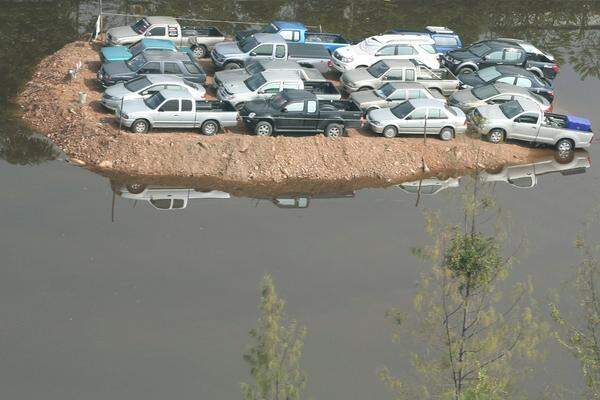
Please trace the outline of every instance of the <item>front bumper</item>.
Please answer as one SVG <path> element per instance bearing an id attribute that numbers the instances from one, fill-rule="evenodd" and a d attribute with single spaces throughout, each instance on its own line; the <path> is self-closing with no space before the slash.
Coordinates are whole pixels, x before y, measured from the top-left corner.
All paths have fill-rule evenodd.
<path id="1" fill-rule="evenodd" d="M 332 56 L 331 58 L 332 62 L 332 65 L 334 69 L 342 73 L 354 69 L 354 68 L 347 64 L 343 63 L 339 60 Z"/>
<path id="2" fill-rule="evenodd" d="M 224 66 L 226 59 L 217 53 L 215 49 L 213 49 L 210 54 L 212 62 L 213 62 L 216 67 L 221 68 Z"/>

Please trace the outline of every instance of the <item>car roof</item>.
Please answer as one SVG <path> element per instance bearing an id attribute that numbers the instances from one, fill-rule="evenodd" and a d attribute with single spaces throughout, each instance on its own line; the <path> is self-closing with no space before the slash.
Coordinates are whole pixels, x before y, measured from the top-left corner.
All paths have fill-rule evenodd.
<path id="1" fill-rule="evenodd" d="M 543 52 L 533 45 L 532 44 L 521 39 L 507 38 L 496 38 L 498 39 L 494 39 L 497 41 L 514 44 L 520 47 L 524 50 L 529 53 L 540 54 L 547 55 L 547 53 Z"/>
<path id="2" fill-rule="evenodd" d="M 151 17 L 146 17 L 147 21 L 151 24 L 178 24 L 177 20 L 175 18 L 166 16 L 149 16 Z"/>
<path id="3" fill-rule="evenodd" d="M 261 72 L 266 81 L 285 80 L 301 80 L 299 73 L 297 71 L 287 70 L 268 70 Z"/>
<path id="4" fill-rule="evenodd" d="M 280 35 L 279 34 L 263 33 L 256 33 L 252 35 L 258 42 L 264 42 L 278 44 L 282 44 L 286 43 L 285 39 Z"/>
<path id="5" fill-rule="evenodd" d="M 274 60 L 268 59 L 264 60 L 260 60 L 255 62 L 260 64 L 267 69 L 294 69 L 294 68 L 298 69 L 302 68 L 297 62 L 289 60 Z"/>
<path id="6" fill-rule="evenodd" d="M 528 89 L 514 85 L 502 82 L 497 82 L 492 85 L 501 93 L 508 93 L 525 95 L 529 97 L 531 93 Z"/>
<path id="7" fill-rule="evenodd" d="M 188 53 L 178 52 L 168 52 L 157 50 L 149 50 L 143 54 L 148 61 L 175 61 L 179 60 L 184 61 L 192 61 L 192 60 Z"/>
<path id="8" fill-rule="evenodd" d="M 368 39 L 375 40 L 383 44 L 398 43 L 405 43 L 409 42 L 411 43 L 415 42 L 423 44 L 435 44 L 435 42 L 428 34 L 424 33 L 396 33 L 394 34 L 386 34 L 374 36 L 369 37 Z"/>
<path id="9" fill-rule="evenodd" d="M 316 95 L 313 93 L 305 90 L 291 89 L 284 89 L 281 93 L 289 100 L 311 100 L 316 99 Z"/>
<path id="10" fill-rule="evenodd" d="M 519 103 L 525 112 L 532 111 L 541 111 L 541 109 L 539 105 L 535 102 L 531 100 L 520 98 L 518 99 L 512 100 L 515 101 Z"/>
<path id="11" fill-rule="evenodd" d="M 384 62 L 388 67 L 393 68 L 414 68 L 418 65 L 414 60 L 396 59 L 381 59 L 377 62 Z"/>
<path id="12" fill-rule="evenodd" d="M 181 84 L 184 83 L 184 79 L 180 77 L 175 75 L 153 74 L 149 74 L 144 76 L 153 84 L 160 83 L 177 83 Z"/>
<path id="13" fill-rule="evenodd" d="M 141 40 L 144 46 L 158 48 L 162 48 L 171 49 L 176 48 L 175 44 L 171 41 L 170 40 L 160 39 L 145 38 Z"/>
<path id="14" fill-rule="evenodd" d="M 492 66 L 499 72 L 504 75 L 516 75 L 530 77 L 538 77 L 534 73 L 525 69 L 521 67 L 508 65 L 495 65 L 497 66 Z"/>
<path id="15" fill-rule="evenodd" d="M 272 21 L 272 24 L 277 26 L 281 29 L 295 29 L 302 30 L 306 29 L 306 26 L 302 23 L 295 21 L 287 21 L 276 20 Z"/>
<path id="16" fill-rule="evenodd" d="M 432 99 L 410 99 L 412 100 L 408 100 L 415 108 L 426 107 L 433 107 L 444 108 L 446 107 L 446 103 L 440 100 Z"/>
<path id="17" fill-rule="evenodd" d="M 192 100 L 193 98 L 191 94 L 187 91 L 182 90 L 164 89 L 160 91 L 161 95 L 166 99 L 173 99 L 173 98 L 177 99 L 181 98 L 182 99 L 188 99 Z"/>
<path id="18" fill-rule="evenodd" d="M 391 85 L 394 89 L 398 90 L 399 89 L 427 89 L 421 83 L 415 82 L 390 82 L 389 85 Z"/>

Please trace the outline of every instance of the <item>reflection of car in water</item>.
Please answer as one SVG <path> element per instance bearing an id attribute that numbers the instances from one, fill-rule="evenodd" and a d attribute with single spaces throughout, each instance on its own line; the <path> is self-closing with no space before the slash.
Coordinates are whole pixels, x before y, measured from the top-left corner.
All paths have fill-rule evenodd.
<path id="1" fill-rule="evenodd" d="M 230 194 L 219 191 L 204 191 L 200 189 L 186 188 L 178 188 L 155 186 L 146 186 L 138 184 L 130 184 L 113 189 L 122 197 L 133 200 L 141 200 L 146 201 L 158 210 L 173 210 L 186 208 L 190 199 L 226 199 L 230 198 Z"/>
<path id="2" fill-rule="evenodd" d="M 299 209 L 308 208 L 310 204 L 311 199 L 322 199 L 345 198 L 352 198 L 355 196 L 354 192 L 347 192 L 349 193 L 327 194 L 298 196 L 296 196 L 274 198 L 270 200 L 276 207 L 284 209 Z"/>
<path id="3" fill-rule="evenodd" d="M 449 178 L 445 180 L 440 179 L 436 178 L 430 178 L 426 179 L 409 182 L 405 182 L 401 184 L 397 185 L 397 187 L 408 193 L 415 194 L 420 193 L 424 195 L 435 195 L 444 190 L 450 188 L 455 188 L 459 187 L 460 183 L 459 178 Z"/>

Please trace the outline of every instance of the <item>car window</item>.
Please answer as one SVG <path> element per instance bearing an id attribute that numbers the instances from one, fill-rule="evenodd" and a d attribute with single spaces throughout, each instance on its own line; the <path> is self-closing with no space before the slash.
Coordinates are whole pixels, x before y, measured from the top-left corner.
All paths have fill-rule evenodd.
<path id="1" fill-rule="evenodd" d="M 384 79 L 387 80 L 400 80 L 400 82 L 403 78 L 403 70 L 395 69 L 391 69 L 385 74 Z"/>
<path id="2" fill-rule="evenodd" d="M 268 83 L 261 87 L 260 92 L 265 93 L 276 93 L 280 91 L 280 83 L 278 82 L 274 82 L 272 83 Z"/>
<path id="3" fill-rule="evenodd" d="M 378 51 L 376 55 L 379 56 L 390 56 L 395 54 L 396 45 L 389 45 L 383 47 Z"/>
<path id="4" fill-rule="evenodd" d="M 499 51 L 494 51 L 488 54 L 485 58 L 490 61 L 502 61 L 504 52 L 501 50 Z"/>
<path id="5" fill-rule="evenodd" d="M 275 54 L 275 58 L 284 58 L 285 56 L 285 46 L 283 45 L 277 45 L 276 48 Z"/>
<path id="6" fill-rule="evenodd" d="M 261 56 L 269 56 L 273 54 L 273 45 L 271 44 L 264 44 L 255 48 L 253 51 L 256 55 Z"/>
<path id="7" fill-rule="evenodd" d="M 521 177 L 523 178 L 508 179 L 508 182 L 513 185 L 519 187 L 525 188 L 530 187 L 533 185 L 533 181 L 532 177 Z"/>
<path id="8" fill-rule="evenodd" d="M 161 72 L 160 67 L 160 63 L 156 62 L 150 62 L 146 64 L 138 71 L 138 73 L 143 74 L 160 74 Z"/>
<path id="9" fill-rule="evenodd" d="M 307 111 L 308 113 L 312 113 L 316 112 L 317 108 L 317 102 L 313 100 L 311 100 L 307 102 Z"/>
<path id="10" fill-rule="evenodd" d="M 517 61 L 521 58 L 522 52 L 521 52 L 517 50 L 509 50 L 507 49 L 504 53 L 504 60 L 507 61 L 512 62 Z"/>
<path id="11" fill-rule="evenodd" d="M 200 74 L 203 72 L 192 62 L 188 61 L 184 61 L 183 64 L 187 71 L 191 74 Z"/>
<path id="12" fill-rule="evenodd" d="M 188 111 L 188 112 L 193 110 L 192 103 L 192 101 L 190 100 L 182 100 L 181 109 L 181 111 Z"/>
<path id="13" fill-rule="evenodd" d="M 171 199 L 150 199 L 150 203 L 155 207 L 159 209 L 167 210 L 171 208 Z"/>
<path id="14" fill-rule="evenodd" d="M 437 46 L 457 46 L 458 44 L 456 38 L 447 36 L 434 36 L 433 38 Z"/>
<path id="15" fill-rule="evenodd" d="M 410 55 L 417 54 L 416 50 L 411 46 L 407 45 L 398 45 L 396 49 L 397 49 L 397 55 Z"/>
<path id="16" fill-rule="evenodd" d="M 173 199 L 173 203 L 172 208 L 175 209 L 181 209 L 185 207 L 185 203 L 183 199 Z"/>
<path id="17" fill-rule="evenodd" d="M 169 100 L 163 104 L 158 111 L 163 112 L 174 112 L 179 111 L 179 100 Z"/>
<path id="18" fill-rule="evenodd" d="M 302 102 L 293 102 L 295 103 L 290 103 L 286 105 L 284 109 L 288 112 L 299 112 L 303 111 L 304 107 L 304 103 Z"/>
<path id="19" fill-rule="evenodd" d="M 413 69 L 407 69 L 405 72 L 405 81 L 415 81 L 415 70 Z"/>
<path id="20" fill-rule="evenodd" d="M 414 120 L 421 120 L 425 119 L 426 115 L 426 110 L 425 108 L 421 108 L 419 109 L 415 109 L 407 118 L 407 119 Z"/>
<path id="21" fill-rule="evenodd" d="M 280 31 L 279 34 L 281 36 L 286 40 L 290 40 L 289 41 L 293 40 L 293 35 L 294 31 L 286 30 L 284 31 Z"/>
<path id="22" fill-rule="evenodd" d="M 164 27 L 156 27 L 154 28 L 153 28 L 145 35 L 150 36 L 163 36 L 163 38 L 166 34 L 166 28 Z"/>
<path id="23" fill-rule="evenodd" d="M 178 37 L 178 27 L 176 26 L 168 26 L 168 36 L 171 37 Z"/>
<path id="24" fill-rule="evenodd" d="M 532 87 L 532 83 L 530 79 L 526 78 L 519 77 L 518 79 L 517 77 L 516 85 L 520 87 L 523 87 L 528 88 Z"/>
<path id="25" fill-rule="evenodd" d="M 499 82 L 510 84 L 514 84 L 515 80 L 515 77 L 503 77 L 499 79 L 496 81 Z"/>
<path id="26" fill-rule="evenodd" d="M 166 62 L 164 65 L 164 73 L 167 74 L 180 74 L 182 73 L 180 68 L 178 64 L 176 63 L 170 62 Z"/>
<path id="27" fill-rule="evenodd" d="M 447 115 L 446 114 L 442 109 L 438 108 L 430 108 L 428 111 L 428 119 L 447 119 Z"/>
<path id="28" fill-rule="evenodd" d="M 515 122 L 531 124 L 537 124 L 540 115 L 531 113 L 527 113 L 522 115 L 515 119 Z"/>
<path id="29" fill-rule="evenodd" d="M 420 45 L 421 48 L 427 52 L 431 54 L 433 54 L 437 53 L 436 49 L 431 45 L 427 44 L 422 44 L 424 45 Z"/>

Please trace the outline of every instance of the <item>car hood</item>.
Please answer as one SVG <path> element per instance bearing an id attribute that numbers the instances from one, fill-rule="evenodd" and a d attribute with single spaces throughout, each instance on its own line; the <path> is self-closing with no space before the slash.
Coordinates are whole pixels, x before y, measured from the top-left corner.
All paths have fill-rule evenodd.
<path id="1" fill-rule="evenodd" d="M 122 61 L 116 61 L 118 62 L 106 63 L 101 67 L 106 75 L 115 76 L 132 75 L 136 74 L 130 70 L 126 63 Z"/>
<path id="2" fill-rule="evenodd" d="M 352 56 L 353 57 L 357 55 L 362 55 L 367 54 L 358 46 L 360 45 L 353 45 L 351 46 L 347 46 L 336 49 L 335 51 L 339 54 L 346 57 Z"/>
<path id="3" fill-rule="evenodd" d="M 463 89 L 465 90 L 460 90 L 454 93 L 449 97 L 449 101 L 452 102 L 452 99 L 453 100 L 459 103 L 464 104 L 472 103 L 480 101 L 481 100 L 475 97 L 470 89 Z"/>
<path id="4" fill-rule="evenodd" d="M 474 60 L 478 59 L 480 57 L 478 57 L 474 54 L 468 51 L 460 50 L 453 50 L 455 51 L 451 51 L 447 52 L 447 55 L 453 58 L 461 61 Z"/>
<path id="5" fill-rule="evenodd" d="M 217 79 L 222 83 L 229 81 L 242 81 L 250 76 L 245 69 L 237 69 L 235 70 L 229 70 L 217 71 L 214 76 L 216 80 Z"/>
<path id="6" fill-rule="evenodd" d="M 477 87 L 486 84 L 486 82 L 482 79 L 475 73 L 470 73 L 466 74 L 462 73 L 464 74 L 459 74 L 457 77 L 462 84 L 467 85 L 473 87 Z"/>
<path id="7" fill-rule="evenodd" d="M 129 95 L 134 93 L 132 92 L 131 92 L 127 89 L 126 89 L 124 84 L 123 83 L 119 83 L 115 85 L 110 87 L 105 90 L 105 94 L 119 99 L 123 97 Z"/>
<path id="8" fill-rule="evenodd" d="M 485 105 L 487 106 L 478 107 L 477 110 L 481 115 L 484 118 L 488 120 L 507 120 L 506 116 L 502 112 L 499 105 Z"/>
<path id="9" fill-rule="evenodd" d="M 262 115 L 270 111 L 272 111 L 272 107 L 270 106 L 270 102 L 264 99 L 260 99 L 251 101 L 245 103 L 243 108 L 239 113 L 246 115 L 253 113 L 260 115 Z"/>
<path id="10" fill-rule="evenodd" d="M 381 122 L 393 120 L 398 118 L 391 112 L 391 109 L 387 108 L 381 108 L 383 109 L 379 109 L 373 110 L 368 113 L 368 117 L 372 120 L 378 121 Z"/>
<path id="11" fill-rule="evenodd" d="M 225 56 L 239 54 L 243 54 L 242 50 L 238 46 L 237 42 L 221 42 L 223 43 L 219 43 L 215 46 L 215 50 L 220 54 Z"/>
<path id="12" fill-rule="evenodd" d="M 371 80 L 375 79 L 367 70 L 366 68 L 360 68 L 344 72 L 340 78 L 345 82 L 352 82 L 354 83 L 367 80 Z"/>
<path id="13" fill-rule="evenodd" d="M 350 99 L 359 104 L 365 104 L 383 101 L 383 99 L 379 97 L 375 94 L 375 91 L 358 91 L 360 92 L 355 92 L 350 95 Z"/>
<path id="14" fill-rule="evenodd" d="M 111 47 L 103 47 L 101 50 L 102 55 L 107 62 L 118 61 L 125 61 L 131 59 L 132 55 L 129 50 L 126 46 L 113 46 Z"/>
<path id="15" fill-rule="evenodd" d="M 135 37 L 142 36 L 137 33 L 129 26 L 119 26 L 121 27 L 116 27 L 112 28 L 107 31 L 107 35 L 109 35 L 114 39 L 123 39 L 129 37 Z"/>
<path id="16" fill-rule="evenodd" d="M 144 99 L 138 98 L 136 99 L 132 99 L 127 101 L 123 103 L 122 113 L 125 114 L 131 114 L 141 112 L 147 112 L 151 110 L 147 107 L 147 106 L 144 101 Z"/>
<path id="17" fill-rule="evenodd" d="M 231 82 L 231 81 L 223 84 L 223 86 L 229 93 L 234 94 L 249 93 L 250 91 L 243 81 L 235 81 Z"/>

